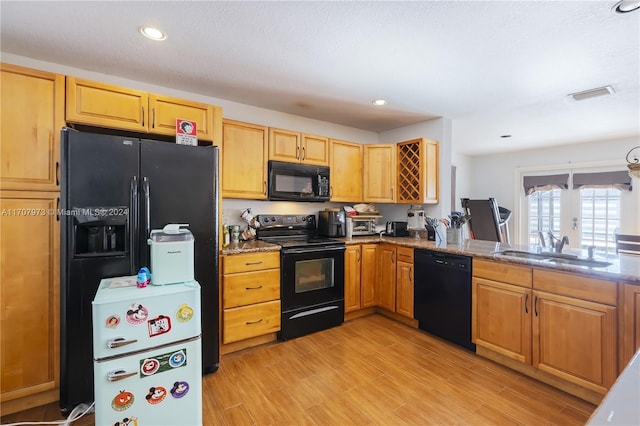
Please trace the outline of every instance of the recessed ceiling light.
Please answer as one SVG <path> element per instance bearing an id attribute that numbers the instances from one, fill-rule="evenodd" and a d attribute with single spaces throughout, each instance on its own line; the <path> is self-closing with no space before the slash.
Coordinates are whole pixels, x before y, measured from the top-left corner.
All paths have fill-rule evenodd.
<path id="1" fill-rule="evenodd" d="M 640 0 L 623 0 L 616 3 L 612 8 L 616 13 L 628 13 L 640 9 Z"/>
<path id="2" fill-rule="evenodd" d="M 575 101 L 579 101 L 596 97 L 608 95 L 615 93 L 615 91 L 612 86 L 606 86 L 602 87 L 596 88 L 574 93 L 567 95 Z"/>
<path id="3" fill-rule="evenodd" d="M 159 41 L 165 40 L 167 38 L 165 34 L 161 31 L 155 28 L 151 27 L 141 27 L 140 29 L 140 33 L 146 37 L 152 40 Z"/>
<path id="4" fill-rule="evenodd" d="M 372 104 L 376 106 L 383 106 L 387 104 L 387 101 L 383 99 L 376 99 L 372 101 Z"/>

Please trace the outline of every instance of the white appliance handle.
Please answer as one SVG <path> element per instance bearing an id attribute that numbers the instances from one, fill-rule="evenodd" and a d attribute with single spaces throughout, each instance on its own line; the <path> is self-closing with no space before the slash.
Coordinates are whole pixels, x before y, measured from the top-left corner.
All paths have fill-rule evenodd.
<path id="1" fill-rule="evenodd" d="M 127 340 L 123 337 L 115 337 L 117 338 L 109 339 L 107 342 L 107 347 L 111 349 L 112 348 L 116 348 L 124 346 L 130 344 L 135 343 L 138 341 L 137 339 Z"/>
<path id="2" fill-rule="evenodd" d="M 121 370 L 116 370 L 110 371 L 107 373 L 107 377 L 110 382 L 113 382 L 137 375 L 137 372 L 129 372 L 119 369 Z"/>

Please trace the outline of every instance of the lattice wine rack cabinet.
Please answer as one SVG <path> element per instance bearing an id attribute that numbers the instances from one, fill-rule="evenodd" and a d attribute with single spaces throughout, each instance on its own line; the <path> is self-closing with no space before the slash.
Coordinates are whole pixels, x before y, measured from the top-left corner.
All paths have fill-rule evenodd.
<path id="1" fill-rule="evenodd" d="M 403 142 L 397 144 L 397 177 L 398 195 L 397 202 L 402 203 L 419 203 L 436 204 L 438 200 L 438 142 L 422 138 Z"/>

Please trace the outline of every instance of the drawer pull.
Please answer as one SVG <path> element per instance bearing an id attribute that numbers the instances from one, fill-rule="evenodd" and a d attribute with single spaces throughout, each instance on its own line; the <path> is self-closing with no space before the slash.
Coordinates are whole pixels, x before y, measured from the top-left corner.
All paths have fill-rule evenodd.
<path id="1" fill-rule="evenodd" d="M 257 290 L 263 288 L 263 285 L 259 285 L 261 286 L 253 287 L 247 287 L 244 289 L 249 290 Z"/>
<path id="2" fill-rule="evenodd" d="M 246 262 L 245 264 L 246 266 L 255 265 L 259 265 L 263 263 L 263 261 L 260 261 L 256 262 Z"/>
<path id="3" fill-rule="evenodd" d="M 247 325 L 257 324 L 262 322 L 263 320 L 264 319 L 260 319 L 256 321 L 247 321 L 246 324 Z"/>

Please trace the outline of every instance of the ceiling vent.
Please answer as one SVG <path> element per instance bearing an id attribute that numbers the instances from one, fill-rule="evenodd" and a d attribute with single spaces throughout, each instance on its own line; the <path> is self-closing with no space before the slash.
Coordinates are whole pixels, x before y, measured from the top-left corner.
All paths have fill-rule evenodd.
<path id="1" fill-rule="evenodd" d="M 579 101 L 601 96 L 609 95 L 615 93 L 615 92 L 612 86 L 606 86 L 602 87 L 596 88 L 574 93 L 567 95 L 575 101 Z"/>

